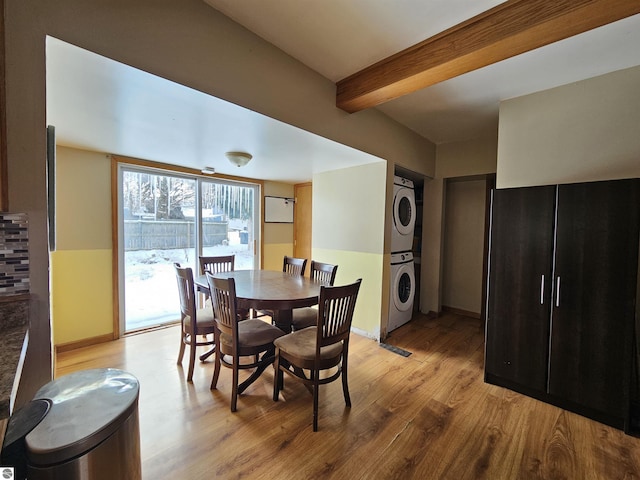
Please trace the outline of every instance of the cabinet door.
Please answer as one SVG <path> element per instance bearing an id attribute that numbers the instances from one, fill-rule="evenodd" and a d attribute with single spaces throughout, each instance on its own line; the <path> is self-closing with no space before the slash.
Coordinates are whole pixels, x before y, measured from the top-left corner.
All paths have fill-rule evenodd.
<path id="1" fill-rule="evenodd" d="M 546 392 L 547 377 L 553 237 L 554 209 L 556 186 L 497 190 L 493 191 L 489 275 L 489 284 L 487 306 L 486 352 L 485 367 L 487 373 L 541 392 Z"/>
<path id="2" fill-rule="evenodd" d="M 637 179 L 558 186 L 556 257 L 550 352 L 549 393 L 553 395 L 619 419 L 627 417 L 631 353 L 637 277 L 639 207 L 640 198 Z"/>

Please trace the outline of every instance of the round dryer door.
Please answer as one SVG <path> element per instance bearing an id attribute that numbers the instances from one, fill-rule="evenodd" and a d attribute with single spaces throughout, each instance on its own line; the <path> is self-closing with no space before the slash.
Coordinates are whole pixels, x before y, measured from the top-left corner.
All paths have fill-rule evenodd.
<path id="1" fill-rule="evenodd" d="M 394 278 L 393 301 L 396 308 L 400 311 L 406 311 L 412 308 L 415 292 L 415 282 L 414 263 L 410 262 L 400 266 Z"/>
<path id="2" fill-rule="evenodd" d="M 395 226 L 399 233 L 403 235 L 413 235 L 416 217 L 415 195 L 413 190 L 408 188 L 402 188 L 397 191 L 394 198 L 393 213 L 393 218 Z"/>

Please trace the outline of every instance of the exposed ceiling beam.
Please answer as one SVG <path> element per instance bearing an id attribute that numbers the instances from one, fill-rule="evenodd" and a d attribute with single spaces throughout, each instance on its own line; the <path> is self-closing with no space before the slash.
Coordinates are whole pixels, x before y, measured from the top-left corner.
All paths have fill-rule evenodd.
<path id="1" fill-rule="evenodd" d="M 362 110 L 429 86 L 543 46 L 640 13 L 640 0 L 508 0 L 500 5 L 366 68 L 342 80 L 337 83 L 337 107 L 351 113 Z"/>

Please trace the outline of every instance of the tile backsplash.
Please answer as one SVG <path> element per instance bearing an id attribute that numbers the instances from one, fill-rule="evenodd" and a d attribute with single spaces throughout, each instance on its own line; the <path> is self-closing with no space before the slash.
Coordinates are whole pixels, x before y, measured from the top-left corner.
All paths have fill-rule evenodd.
<path id="1" fill-rule="evenodd" d="M 6 213 L 0 212 L 0 296 L 4 296 L 28 293 L 30 288 L 29 281 L 28 233 L 28 226 L 27 215 L 23 213 Z"/>

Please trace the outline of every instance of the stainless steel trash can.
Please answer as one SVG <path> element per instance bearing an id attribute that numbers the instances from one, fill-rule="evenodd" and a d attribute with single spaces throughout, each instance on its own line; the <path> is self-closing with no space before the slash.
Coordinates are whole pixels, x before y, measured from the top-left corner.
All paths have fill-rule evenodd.
<path id="1" fill-rule="evenodd" d="M 46 399 L 51 405 L 49 412 L 44 418 L 25 438 L 27 453 L 27 470 L 29 480 L 74 480 L 78 479 L 105 480 L 141 480 L 138 409 L 139 383 L 133 375 L 117 369 L 96 369 L 76 372 L 59 378 L 42 387 L 33 399 Z"/>

